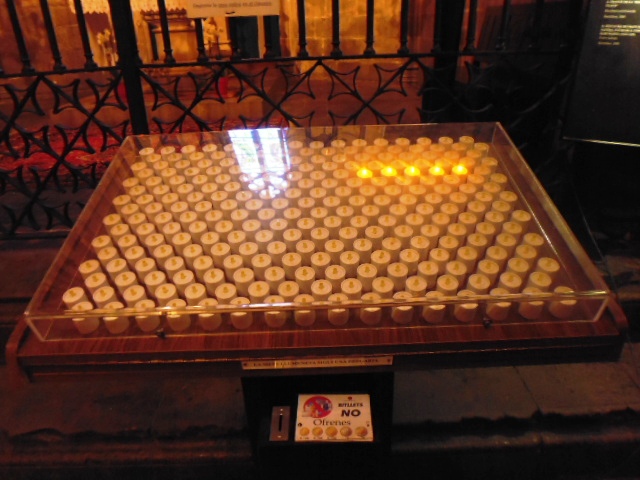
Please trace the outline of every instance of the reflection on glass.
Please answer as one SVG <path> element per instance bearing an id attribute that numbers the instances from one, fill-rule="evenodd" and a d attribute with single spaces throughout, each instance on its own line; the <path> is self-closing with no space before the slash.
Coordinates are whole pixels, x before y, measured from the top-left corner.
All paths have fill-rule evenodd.
<path id="1" fill-rule="evenodd" d="M 288 154 L 286 146 L 281 137 L 281 130 L 273 128 L 255 130 L 237 130 L 229 131 L 229 135 L 237 160 L 242 172 L 242 181 L 247 183 L 249 190 L 258 192 L 260 197 L 264 199 L 273 198 L 279 194 L 288 186 L 284 177 L 289 168 Z M 258 142 L 254 142 L 254 134 L 258 135 Z"/>

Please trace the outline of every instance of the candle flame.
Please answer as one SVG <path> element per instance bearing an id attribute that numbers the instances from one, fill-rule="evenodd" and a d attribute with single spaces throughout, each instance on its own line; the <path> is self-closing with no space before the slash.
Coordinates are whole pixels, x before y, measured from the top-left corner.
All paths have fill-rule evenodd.
<path id="1" fill-rule="evenodd" d="M 429 170 L 429 172 L 431 175 L 440 176 L 444 175 L 445 173 L 444 169 L 439 165 L 433 165 Z"/>
<path id="2" fill-rule="evenodd" d="M 372 178 L 373 174 L 373 172 L 369 169 L 365 167 L 361 167 L 357 172 L 357 176 L 362 179 L 365 179 Z"/>
<path id="3" fill-rule="evenodd" d="M 409 166 L 405 168 L 404 173 L 407 176 L 413 177 L 418 176 L 421 174 L 420 169 L 415 166 Z"/>
<path id="4" fill-rule="evenodd" d="M 397 171 L 394 167 L 390 166 L 386 166 L 381 170 L 381 174 L 384 176 L 389 177 L 395 176 L 397 175 Z"/>
<path id="5" fill-rule="evenodd" d="M 457 175 L 466 175 L 468 172 L 467 168 L 463 165 L 462 164 L 458 164 L 452 168 L 452 172 Z"/>

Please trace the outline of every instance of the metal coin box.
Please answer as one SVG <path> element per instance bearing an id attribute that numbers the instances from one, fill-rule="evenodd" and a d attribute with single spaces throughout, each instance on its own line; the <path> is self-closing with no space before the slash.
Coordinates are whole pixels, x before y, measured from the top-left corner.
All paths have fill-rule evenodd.
<path id="1" fill-rule="evenodd" d="M 243 130 L 127 137 L 25 312 L 25 319 L 37 341 L 24 346 L 24 362 L 70 364 L 100 360 L 106 364 L 148 360 L 223 363 L 240 361 L 244 368 L 267 368 L 305 358 L 363 356 L 353 364 L 380 355 L 428 354 L 486 350 L 556 349 L 561 346 L 618 344 L 624 322 L 598 272 L 501 126 L 490 123 Z"/>

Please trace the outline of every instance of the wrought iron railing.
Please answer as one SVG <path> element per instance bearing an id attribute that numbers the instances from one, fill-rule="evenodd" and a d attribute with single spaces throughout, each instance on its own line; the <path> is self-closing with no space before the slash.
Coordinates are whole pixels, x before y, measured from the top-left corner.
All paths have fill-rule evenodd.
<path id="1" fill-rule="evenodd" d="M 133 12 L 129 0 L 109 0 L 109 15 L 83 12 L 83 0 L 71 0 L 68 8 L 58 2 L 54 11 L 46 0 L 24 2 L 0 1 L 0 38 L 5 46 L 0 59 L 0 236 L 64 234 L 72 225 L 116 149 L 127 135 L 271 126 L 311 126 L 333 124 L 381 124 L 463 121 L 501 121 L 535 169 L 557 156 L 564 103 L 582 24 L 583 1 L 505 0 L 403 0 L 390 3 L 393 15 L 380 15 L 381 1 L 360 0 L 364 7 L 363 28 L 355 42 L 345 27 L 350 18 L 342 12 L 347 0 L 327 0 L 330 18 L 320 40 L 308 10 L 313 2 L 282 1 L 291 11 L 279 17 L 265 17 L 254 23 L 250 40 L 263 49 L 254 59 L 238 19 L 229 20 L 229 52 L 225 55 L 220 46 L 212 53 L 206 34 L 208 19 L 185 20 L 183 11 L 168 11 L 164 0 L 158 0 L 152 33 L 159 31 L 163 42 L 153 43 L 154 55 L 147 55 L 140 31 L 141 13 Z M 171 23 L 178 16 L 190 26 L 185 31 L 192 45 L 186 57 L 177 55 Z M 95 34 L 107 22 L 109 29 Z"/>

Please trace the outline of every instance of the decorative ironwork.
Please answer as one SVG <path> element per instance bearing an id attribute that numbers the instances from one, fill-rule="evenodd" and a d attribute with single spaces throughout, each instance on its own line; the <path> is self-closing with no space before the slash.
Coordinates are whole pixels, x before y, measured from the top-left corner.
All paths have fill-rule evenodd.
<path id="1" fill-rule="evenodd" d="M 326 55 L 314 55 L 306 24 L 310 13 L 303 0 L 297 0 L 297 55 L 283 57 L 275 39 L 280 37 L 277 17 L 265 19 L 265 58 L 239 59 L 239 46 L 233 43 L 229 58 L 208 57 L 204 44 L 202 19 L 195 19 L 193 61 L 178 60 L 163 0 L 158 1 L 165 57 L 162 63 L 144 63 L 140 58 L 131 8 L 126 2 L 110 2 L 112 9 L 124 4 L 110 16 L 118 48 L 117 66 L 101 61 L 91 49 L 89 27 L 78 10 L 79 32 L 76 55 L 85 59 L 82 66 L 63 49 L 46 0 L 38 0 L 50 48 L 52 71 L 41 68 L 32 49 L 31 34 L 22 29 L 24 11 L 7 1 L 18 56 L 13 63 L 0 59 L 0 237 L 65 232 L 73 223 L 116 149 L 127 135 L 134 133 L 169 133 L 251 127 L 479 121 L 501 121 L 533 166 L 545 164 L 557 151 L 562 106 L 571 72 L 578 28 L 565 28 L 564 19 L 579 22 L 574 1 L 546 3 L 535 0 L 525 8 L 506 2 L 484 10 L 482 29 L 477 26 L 482 0 L 436 1 L 434 24 L 420 27 L 431 35 L 431 51 L 413 51 L 412 14 L 421 2 L 403 0 L 400 9 L 397 53 L 380 53 L 375 35 L 384 19 L 373 20 L 374 2 L 368 2 L 361 54 L 351 56 L 341 36 L 340 0 L 332 0 Z M 465 4 L 470 13 L 462 19 Z M 9 70 L 14 63 L 20 71 Z"/>

